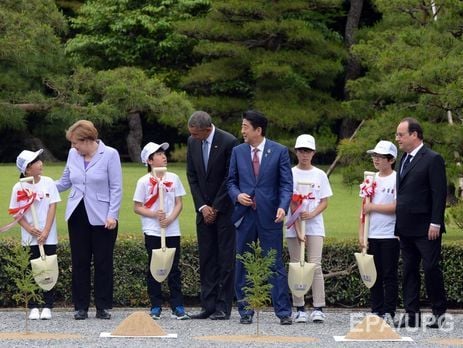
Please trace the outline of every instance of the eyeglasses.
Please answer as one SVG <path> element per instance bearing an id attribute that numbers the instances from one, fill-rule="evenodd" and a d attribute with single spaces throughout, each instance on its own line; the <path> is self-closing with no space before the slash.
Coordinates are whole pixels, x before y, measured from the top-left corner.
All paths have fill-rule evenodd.
<path id="1" fill-rule="evenodd" d="M 394 136 L 401 138 L 408 134 L 410 134 L 410 132 L 406 132 L 402 133 L 398 132 L 394 134 L 396 135 Z"/>

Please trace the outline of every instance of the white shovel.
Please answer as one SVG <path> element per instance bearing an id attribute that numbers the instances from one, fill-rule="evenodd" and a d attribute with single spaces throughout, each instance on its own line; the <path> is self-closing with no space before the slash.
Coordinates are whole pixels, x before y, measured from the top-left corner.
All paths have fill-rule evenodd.
<path id="1" fill-rule="evenodd" d="M 299 297 L 303 297 L 307 293 L 311 286 L 313 281 L 316 264 L 314 263 L 305 262 L 305 243 L 303 240 L 300 244 L 300 258 L 298 262 L 290 262 L 288 270 L 288 282 L 289 288 L 293 295 Z M 298 188 L 300 193 L 304 195 L 309 193 L 312 184 L 310 183 L 298 182 Z M 305 220 L 300 220 L 301 230 L 305 237 Z"/>
<path id="2" fill-rule="evenodd" d="M 59 272 L 57 257 L 57 255 L 46 255 L 42 244 L 38 244 L 39 249 L 40 253 L 40 257 L 30 261 L 32 269 L 32 273 L 35 281 L 42 289 L 46 291 L 50 291 L 56 284 L 58 278 Z M 35 207 L 33 201 L 30 207 L 33 220 L 34 227 L 38 228 L 39 227 L 37 215 Z M 32 177 L 20 178 L 20 183 L 25 182 L 32 182 L 33 186 L 35 183 L 34 178 Z"/>
<path id="3" fill-rule="evenodd" d="M 365 216 L 365 221 L 363 227 L 363 234 L 364 246 L 361 253 L 354 253 L 357 262 L 360 275 L 363 282 L 367 288 L 371 288 L 375 284 L 377 277 L 377 273 L 374 261 L 373 255 L 369 255 L 366 253 L 368 246 L 368 240 L 369 222 L 370 218 L 368 213 Z M 372 179 L 372 183 L 375 174 L 374 172 L 364 171 L 364 179 L 370 176 Z M 371 199 L 370 197 L 366 197 L 366 202 L 369 203 Z"/>
<path id="4" fill-rule="evenodd" d="M 153 277 L 156 281 L 161 282 L 165 280 L 168 276 L 170 272 L 173 262 L 175 254 L 176 248 L 166 248 L 166 241 L 165 228 L 161 228 L 161 249 L 152 249 L 152 256 L 150 264 L 150 271 Z M 164 210 L 164 188 L 162 184 L 164 174 L 168 168 L 165 167 L 158 167 L 153 169 L 153 176 L 159 178 L 158 190 L 160 203 L 159 206 L 160 210 Z"/>

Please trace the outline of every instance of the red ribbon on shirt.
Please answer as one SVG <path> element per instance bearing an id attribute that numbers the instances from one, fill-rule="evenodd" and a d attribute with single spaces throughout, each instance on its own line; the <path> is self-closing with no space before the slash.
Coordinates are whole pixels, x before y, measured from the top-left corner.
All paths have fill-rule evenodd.
<path id="1" fill-rule="evenodd" d="M 310 192 L 306 195 L 295 193 L 292 196 L 291 201 L 298 204 L 297 208 L 295 210 L 292 214 L 291 217 L 287 220 L 286 225 L 287 228 L 291 228 L 299 217 L 302 211 L 303 204 L 304 200 L 314 200 L 316 199 L 312 192 Z"/>
<path id="2" fill-rule="evenodd" d="M 27 201 L 25 205 L 14 208 L 8 209 L 8 213 L 11 215 L 14 215 L 20 212 L 23 214 L 26 212 L 33 203 L 36 198 L 36 193 L 31 190 L 27 189 L 25 189 L 17 191 L 17 202 L 26 201 Z"/>
<path id="3" fill-rule="evenodd" d="M 161 183 L 163 187 L 165 187 L 170 188 L 173 184 L 173 182 L 165 181 L 160 182 L 155 178 L 151 176 L 150 179 L 151 188 L 150 191 L 151 196 L 144 204 L 145 207 L 149 208 L 153 207 L 152 206 L 157 200 L 159 196 L 159 183 Z"/>
<path id="4" fill-rule="evenodd" d="M 370 201 L 373 199 L 375 193 L 376 183 L 373 178 L 372 176 L 367 176 L 364 180 L 362 184 L 360 185 L 360 189 L 359 196 L 362 197 L 362 206 L 360 218 L 361 218 L 361 222 L 364 223 L 365 221 L 365 216 L 364 207 L 368 197 Z"/>
<path id="5" fill-rule="evenodd" d="M 17 202 L 26 201 L 26 204 L 15 208 L 8 209 L 8 213 L 14 217 L 14 221 L 4 226 L 0 227 L 0 233 L 5 232 L 12 228 L 24 215 L 26 211 L 30 208 L 36 198 L 36 193 L 29 189 L 17 190 Z"/>

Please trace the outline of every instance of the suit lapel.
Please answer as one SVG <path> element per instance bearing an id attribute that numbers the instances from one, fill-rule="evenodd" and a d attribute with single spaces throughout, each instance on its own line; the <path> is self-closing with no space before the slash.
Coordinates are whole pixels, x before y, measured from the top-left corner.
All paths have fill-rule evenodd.
<path id="1" fill-rule="evenodd" d="M 401 180 L 412 170 L 423 157 L 426 153 L 426 148 L 423 146 L 416 154 L 413 158 L 411 162 L 409 164 L 407 168 L 403 171 L 402 175 L 399 175 Z M 402 156 L 401 162 L 401 166 L 402 168 L 402 163 L 405 157 L 406 156 Z"/>
<path id="2" fill-rule="evenodd" d="M 213 138 L 212 143 L 210 146 L 209 158 L 207 167 L 207 171 L 208 173 L 211 167 L 211 163 L 214 163 L 221 145 L 220 136 L 220 134 L 218 132 L 217 127 Z"/>
<path id="3" fill-rule="evenodd" d="M 265 173 L 267 166 L 268 168 L 268 163 L 269 163 L 271 159 L 271 155 L 272 151 L 271 150 L 272 146 L 271 142 L 267 139 L 265 144 L 261 159 L 259 174 L 258 178 L 257 176 L 257 181 L 259 180 L 262 175 L 261 174 L 261 173 Z"/>
<path id="4" fill-rule="evenodd" d="M 97 151 L 86 168 L 85 170 L 87 171 L 98 163 L 98 161 L 102 158 L 104 150 L 104 146 L 100 139 Z"/>

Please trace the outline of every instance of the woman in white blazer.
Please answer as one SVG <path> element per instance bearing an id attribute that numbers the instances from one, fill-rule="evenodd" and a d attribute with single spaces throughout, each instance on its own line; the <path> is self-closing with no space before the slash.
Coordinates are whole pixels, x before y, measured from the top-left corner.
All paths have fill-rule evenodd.
<path id="1" fill-rule="evenodd" d="M 98 132 L 92 122 L 85 120 L 80 120 L 73 124 L 66 132 L 66 138 L 71 142 L 71 146 L 66 165 L 61 178 L 56 183 L 59 192 L 71 189 L 68 200 L 65 215 L 68 225 L 72 264 L 72 294 L 75 310 L 74 319 L 81 320 L 88 318 L 88 310 L 90 303 L 91 281 L 91 265 L 93 256 L 94 274 L 94 300 L 96 308 L 96 318 L 103 319 L 110 319 L 111 315 L 107 310 L 112 308 L 113 294 L 113 252 L 118 230 L 118 222 L 120 205 L 122 196 L 122 170 L 119 154 L 115 149 L 105 145 L 98 137 Z"/>

